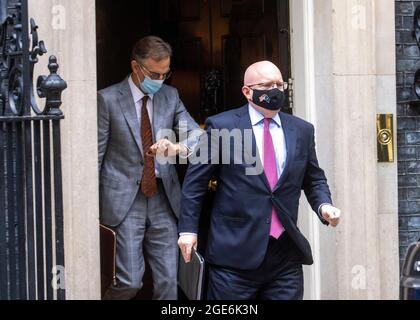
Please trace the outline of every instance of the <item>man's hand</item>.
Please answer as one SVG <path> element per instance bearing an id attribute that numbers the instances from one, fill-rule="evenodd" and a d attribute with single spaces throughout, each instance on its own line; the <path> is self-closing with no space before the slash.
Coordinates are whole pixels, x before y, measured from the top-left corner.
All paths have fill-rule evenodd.
<path id="1" fill-rule="evenodd" d="M 341 214 L 341 210 L 330 205 L 323 205 L 321 208 L 321 214 L 324 219 L 330 223 L 332 227 L 336 227 L 339 223 Z"/>
<path id="2" fill-rule="evenodd" d="M 181 236 L 180 236 L 178 241 L 178 245 L 181 251 L 185 262 L 189 263 L 191 259 L 191 256 L 192 248 L 197 249 L 197 236 L 195 235 L 183 235 Z"/>
<path id="3" fill-rule="evenodd" d="M 187 148 L 179 144 L 174 144 L 168 140 L 166 139 L 161 139 L 151 146 L 147 155 L 154 156 L 158 155 L 167 157 L 170 156 L 175 156 L 179 154 L 180 153 L 185 153 L 189 151 L 187 150 L 183 150 Z"/>

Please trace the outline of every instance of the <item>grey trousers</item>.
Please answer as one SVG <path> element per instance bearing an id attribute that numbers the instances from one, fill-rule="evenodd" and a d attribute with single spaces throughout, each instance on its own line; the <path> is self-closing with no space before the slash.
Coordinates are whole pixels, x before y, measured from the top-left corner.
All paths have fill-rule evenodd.
<path id="1" fill-rule="evenodd" d="M 117 234 L 116 270 L 117 274 L 117 285 L 109 288 L 102 299 L 125 300 L 133 298 L 143 286 L 142 280 L 145 270 L 144 254 L 152 270 L 153 284 L 153 300 L 177 300 L 177 274 L 178 252 L 177 241 L 178 237 L 177 230 L 177 221 L 171 209 L 161 182 L 158 182 L 158 194 L 151 198 L 146 198 L 140 190 L 126 217 L 119 226 L 113 228 Z"/>

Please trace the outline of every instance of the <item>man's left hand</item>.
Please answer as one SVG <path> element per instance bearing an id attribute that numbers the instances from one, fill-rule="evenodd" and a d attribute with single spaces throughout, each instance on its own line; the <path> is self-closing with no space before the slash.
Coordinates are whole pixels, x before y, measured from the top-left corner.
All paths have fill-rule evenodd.
<path id="1" fill-rule="evenodd" d="M 330 205 L 323 205 L 321 208 L 321 214 L 323 218 L 331 224 L 331 226 L 336 227 L 339 223 L 341 214 L 341 210 Z"/>
<path id="2" fill-rule="evenodd" d="M 161 139 L 151 146 L 149 150 L 149 155 L 154 156 L 158 155 L 167 157 L 170 156 L 175 156 L 182 152 L 182 146 L 178 144 L 174 144 L 168 140 L 166 139 Z"/>

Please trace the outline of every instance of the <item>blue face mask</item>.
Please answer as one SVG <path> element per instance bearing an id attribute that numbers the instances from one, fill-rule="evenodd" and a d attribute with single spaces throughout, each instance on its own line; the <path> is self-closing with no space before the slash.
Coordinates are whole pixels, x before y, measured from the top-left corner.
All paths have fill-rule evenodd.
<path id="1" fill-rule="evenodd" d="M 140 84 L 140 88 L 144 93 L 149 94 L 154 94 L 158 92 L 161 88 L 163 84 L 164 80 L 153 80 L 150 78 L 146 76 L 142 83 L 139 78 L 137 72 L 136 75 Z"/>

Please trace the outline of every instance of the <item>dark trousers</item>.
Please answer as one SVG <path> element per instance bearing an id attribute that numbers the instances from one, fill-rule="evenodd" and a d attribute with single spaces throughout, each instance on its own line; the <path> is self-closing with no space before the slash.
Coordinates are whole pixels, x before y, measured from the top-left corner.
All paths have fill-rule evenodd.
<path id="1" fill-rule="evenodd" d="M 285 232 L 279 239 L 270 238 L 268 248 L 265 257 L 261 266 L 254 270 L 241 270 L 212 265 L 209 266 L 209 278 L 207 298 L 209 300 L 299 300 L 303 299 L 303 276 L 300 252 L 294 243 Z"/>

